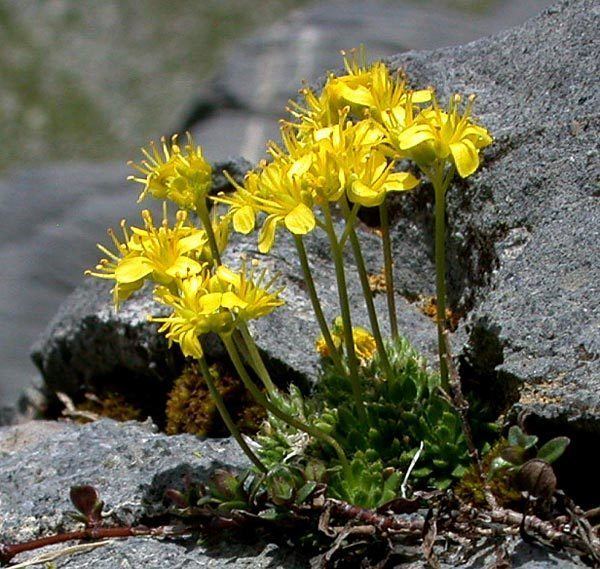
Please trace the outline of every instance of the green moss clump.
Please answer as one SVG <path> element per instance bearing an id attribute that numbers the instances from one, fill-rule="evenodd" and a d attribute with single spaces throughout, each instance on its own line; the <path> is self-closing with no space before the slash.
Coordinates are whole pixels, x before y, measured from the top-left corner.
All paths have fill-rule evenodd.
<path id="1" fill-rule="evenodd" d="M 174 383 L 166 404 L 166 432 L 170 435 L 184 433 L 214 437 L 227 436 L 228 432 L 209 393 L 208 388 L 201 373 L 195 365 L 187 366 L 181 375 Z M 211 370 L 216 385 L 238 427 L 244 432 L 254 434 L 264 419 L 265 414 L 261 407 L 257 406 L 250 397 L 239 378 L 229 373 L 222 366 L 212 365 Z"/>
<path id="2" fill-rule="evenodd" d="M 521 494 L 516 487 L 513 473 L 505 471 L 500 472 L 490 477 L 490 471 L 492 463 L 496 458 L 500 457 L 502 453 L 509 445 L 508 441 L 504 437 L 493 445 L 487 453 L 483 456 L 481 461 L 483 473 L 488 479 L 488 483 L 490 490 L 501 506 L 514 506 L 522 499 Z M 471 465 L 466 472 L 455 488 L 455 492 L 458 497 L 466 502 L 479 506 L 485 507 L 487 503 L 485 498 L 483 486 L 478 473 L 474 465 Z"/>
<path id="3" fill-rule="evenodd" d="M 121 394 L 113 392 L 108 392 L 93 396 L 86 397 L 86 400 L 76 405 L 76 410 L 95 415 L 112 419 L 118 421 L 135 421 L 143 419 L 142 411 L 127 401 L 125 397 Z M 74 420 L 80 420 L 83 422 L 87 422 L 86 418 L 76 419 Z"/>

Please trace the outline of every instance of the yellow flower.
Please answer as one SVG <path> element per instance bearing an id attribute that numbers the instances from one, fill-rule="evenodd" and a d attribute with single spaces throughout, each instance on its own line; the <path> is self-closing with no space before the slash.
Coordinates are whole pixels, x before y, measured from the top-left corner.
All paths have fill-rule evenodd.
<path id="1" fill-rule="evenodd" d="M 313 194 L 292 161 L 276 160 L 270 163 L 262 162 L 260 171 L 247 174 L 243 188 L 236 184 L 236 191 L 232 194 L 220 194 L 214 201 L 230 204 L 230 214 L 233 219 L 234 230 L 247 234 L 254 229 L 257 213 L 262 212 L 268 215 L 262 225 L 259 237 L 259 251 L 264 254 L 271 249 L 274 242 L 276 229 L 282 222 L 292 234 L 303 235 L 313 230 L 316 223 L 313 211 Z"/>
<path id="2" fill-rule="evenodd" d="M 441 111 L 435 102 L 432 108 L 422 111 L 416 118 L 413 124 L 401 133 L 398 138 L 399 148 L 410 153 L 411 157 L 421 166 L 427 166 L 435 160 L 449 160 L 453 161 L 460 176 L 466 178 L 478 169 L 480 162 L 479 150 L 493 143 L 492 139 L 487 130 L 474 124 L 471 119 L 471 109 L 474 97 L 470 97 L 465 111 L 461 114 L 459 109 L 461 100 L 460 95 L 455 95 L 450 103 L 448 112 Z"/>
<path id="3" fill-rule="evenodd" d="M 328 92 L 325 89 L 318 95 L 309 88 L 304 88 L 299 91 L 304 100 L 304 106 L 294 101 L 289 102 L 288 112 L 300 122 L 288 124 L 298 130 L 300 138 L 308 137 L 312 136 L 313 131 L 335 124 L 338 120 L 340 108 L 332 102 Z"/>
<path id="4" fill-rule="evenodd" d="M 321 357 L 326 358 L 330 357 L 331 353 L 325 340 L 322 334 L 315 342 L 315 350 Z"/>
<path id="5" fill-rule="evenodd" d="M 404 191 L 412 189 L 418 185 L 419 181 L 409 172 L 393 172 L 393 162 L 388 163 L 383 153 L 374 151 L 369 156 L 366 162 L 362 163 L 353 174 L 347 192 L 350 201 L 366 207 L 373 207 L 382 204 L 388 192 L 395 191 Z"/>
<path id="6" fill-rule="evenodd" d="M 232 332 L 234 324 L 234 315 L 228 310 L 223 310 L 223 291 L 218 289 L 214 279 L 209 270 L 205 270 L 201 273 L 177 282 L 177 293 L 172 292 L 168 287 L 158 287 L 156 291 L 156 300 L 168 306 L 174 310 L 169 317 L 150 317 L 149 321 L 163 323 L 158 332 L 165 333 L 170 345 L 174 342 L 179 344 L 184 355 L 200 359 L 203 353 L 199 338 L 203 335 L 210 332 L 221 334 Z"/>
<path id="7" fill-rule="evenodd" d="M 385 141 L 384 150 L 395 159 L 410 157 L 410 152 L 405 150 L 401 150 L 399 139 L 404 132 L 415 123 L 415 120 L 419 115 L 421 108 L 414 104 L 413 99 L 413 93 L 409 92 L 400 104 L 393 107 L 382 112 L 380 116 L 380 120 L 385 132 Z"/>
<path id="8" fill-rule="evenodd" d="M 184 209 L 193 209 L 199 200 L 206 197 L 212 185 L 212 166 L 204 159 L 201 146 L 196 146 L 190 133 L 187 133 L 187 141 L 182 150 L 178 142 L 178 135 L 173 135 L 169 146 L 164 137 L 161 139 L 163 156 L 152 141 L 150 151 L 142 148 L 142 152 L 146 158 L 140 164 L 128 163 L 137 170 L 145 177 L 130 176 L 128 179 L 141 183 L 144 187 L 138 201 L 142 200 L 149 193 L 157 199 L 168 199 Z"/>
<path id="9" fill-rule="evenodd" d="M 307 184 L 315 191 L 317 202 L 321 205 L 327 201 L 338 201 L 344 194 L 353 180 L 357 178 L 357 172 L 364 170 L 364 165 L 371 153 L 384 140 L 384 133 L 374 121 L 364 120 L 354 124 L 346 119 L 348 113 L 346 108 L 340 115 L 338 124 L 320 129 L 313 133 L 314 147 L 312 154 L 312 163 L 306 173 Z"/>
<path id="10" fill-rule="evenodd" d="M 406 91 L 406 84 L 403 76 L 399 72 L 393 77 L 385 64 L 381 62 L 375 62 L 364 73 L 365 77 L 362 82 L 358 82 L 353 85 L 344 81 L 339 89 L 341 99 L 352 105 L 354 113 L 360 116 L 365 113 L 360 111 L 361 107 L 369 110 L 369 116 L 382 123 L 382 116 L 384 112 L 404 107 L 409 98 L 414 103 L 430 102 L 433 93 L 428 89 L 416 91 Z"/>
<path id="11" fill-rule="evenodd" d="M 407 91 L 404 75 L 400 73 L 392 74 L 384 63 L 378 62 L 367 65 L 364 49 L 360 48 L 349 53 L 342 52 L 347 75 L 338 76 L 330 74 L 322 90 L 321 94 L 317 95 L 309 89 L 299 91 L 306 102 L 302 105 L 291 101 L 289 111 L 300 122 L 293 125 L 300 132 L 302 137 L 316 130 L 337 124 L 337 114 L 348 106 L 352 114 L 360 120 L 367 115 L 384 125 L 384 115 L 398 108 L 402 109 L 410 97 L 411 104 L 427 103 L 433 98 L 431 89 Z"/>
<path id="12" fill-rule="evenodd" d="M 157 199 L 163 200 L 168 198 L 168 185 L 171 179 L 175 176 L 176 158 L 176 154 L 180 152 L 179 148 L 176 144 L 176 137 L 172 139 L 171 148 L 167 143 L 165 137 L 161 138 L 162 156 L 154 141 L 150 141 L 150 151 L 143 148 L 141 150 L 146 159 L 137 164 L 132 161 L 128 162 L 129 165 L 140 172 L 144 177 L 129 176 L 128 180 L 135 181 L 145 186 L 139 197 L 138 202 L 144 199 L 149 193 Z"/>
<path id="13" fill-rule="evenodd" d="M 111 279 L 116 280 L 115 272 L 119 264 L 126 258 L 138 255 L 138 252 L 130 247 L 131 242 L 131 238 L 125 226 L 125 220 L 122 220 L 121 226 L 124 237 L 123 243 L 121 243 L 112 229 L 108 229 L 108 233 L 111 238 L 116 249 L 116 253 L 101 244 L 96 245 L 108 258 L 101 259 L 94 271 L 90 270 L 85 271 L 85 275 L 105 279 Z M 113 300 L 116 307 L 126 300 L 143 285 L 143 279 L 138 281 L 127 283 L 120 283 L 117 281 L 111 291 L 113 295 Z"/>
<path id="14" fill-rule="evenodd" d="M 375 340 L 368 330 L 362 327 L 356 326 L 352 328 L 355 351 L 361 365 L 366 365 L 373 357 L 377 349 Z M 331 329 L 331 334 L 334 346 L 337 350 L 341 350 L 344 344 L 344 334 L 342 318 L 338 316 L 335 320 Z M 318 354 L 322 357 L 330 357 L 331 354 L 323 336 L 320 336 L 315 343 L 315 348 Z"/>
<path id="15" fill-rule="evenodd" d="M 218 196 L 212 197 L 215 202 L 227 204 L 230 208 L 226 217 L 231 218 L 234 230 L 239 233 L 248 234 L 254 230 L 256 225 L 256 217 L 259 211 L 254 200 L 254 196 L 259 194 L 260 190 L 258 186 L 259 172 L 255 171 L 251 171 L 246 174 L 244 180 L 244 185 L 240 185 L 225 170 L 224 175 L 236 190 L 229 193 L 220 192 Z"/>
<path id="16" fill-rule="evenodd" d="M 365 51 L 361 48 L 357 50 L 351 50 L 350 55 L 342 51 L 347 74 L 339 77 L 334 74 L 330 74 L 320 94 L 315 94 L 310 88 L 304 88 L 300 92 L 305 102 L 304 106 L 290 100 L 288 111 L 301 122 L 292 124 L 301 134 L 310 136 L 313 131 L 337 124 L 339 120 L 339 114 L 348 103 L 343 96 L 347 89 L 351 90 L 359 87 L 368 85 L 370 78 L 370 71 L 366 64 Z"/>
<path id="17" fill-rule="evenodd" d="M 87 271 L 86 274 L 116 281 L 113 293 L 116 305 L 127 298 L 142 286 L 145 279 L 149 278 L 160 284 L 169 285 L 174 279 L 196 274 L 202 271 L 204 262 L 210 259 L 207 244 L 208 240 L 205 231 L 187 225 L 187 212 L 177 211 L 175 224 L 171 229 L 168 225 L 166 214 L 160 227 L 155 228 L 151 213 L 145 209 L 142 213 L 144 228 L 130 227 L 130 234 L 122 223 L 125 240 L 123 244 L 119 242 L 114 233 L 109 232 L 117 249 L 116 254 L 101 245 L 97 246 L 110 258 L 101 260 L 95 272 Z"/>
<path id="18" fill-rule="evenodd" d="M 172 308 L 173 312 L 170 316 L 161 318 L 151 317 L 150 321 L 162 323 L 159 332 L 165 333 L 170 342 L 180 343 L 184 355 L 198 358 L 203 356 L 199 337 L 209 332 L 220 334 L 230 334 L 234 329 L 237 322 L 260 318 L 269 314 L 284 302 L 280 299 L 281 290 L 270 291 L 273 281 L 263 284 L 265 272 L 255 281 L 253 272 L 248 275 L 244 266 L 240 272 L 235 272 L 221 265 L 213 275 L 208 268 L 196 275 L 176 281 L 177 292 L 173 292 L 171 288 L 159 287 L 156 292 L 156 300 Z"/>
<path id="19" fill-rule="evenodd" d="M 331 75 L 324 87 L 323 92 L 326 93 L 332 107 L 339 110 L 345 106 L 350 102 L 345 96 L 356 89 L 367 88 L 371 81 L 371 69 L 366 62 L 366 53 L 362 46 L 358 49 L 354 49 L 349 52 L 341 51 L 347 73 L 348 74 L 340 76 Z"/>
<path id="20" fill-rule="evenodd" d="M 283 289 L 271 291 L 275 279 L 265 283 L 266 273 L 264 269 L 256 280 L 253 268 L 248 275 L 244 264 L 240 272 L 235 272 L 223 265 L 217 267 L 216 276 L 225 290 L 234 294 L 236 299 L 231 308 L 238 318 L 245 321 L 261 318 L 269 314 L 285 302 L 279 297 Z"/>
<path id="21" fill-rule="evenodd" d="M 273 246 L 277 227 L 282 223 L 292 233 L 298 235 L 305 235 L 314 229 L 316 222 L 312 208 L 313 202 L 312 192 L 305 185 L 299 177 L 293 175 L 288 168 L 278 163 L 271 163 L 261 172 L 261 181 L 268 197 L 256 197 L 256 202 L 258 209 L 268 215 L 263 222 L 259 235 L 258 249 L 262 253 L 268 253 Z"/>
<path id="22" fill-rule="evenodd" d="M 314 152 L 315 160 L 307 175 L 319 198 L 337 202 L 345 190 L 350 201 L 368 207 L 380 205 L 388 192 L 409 190 L 418 185 L 418 180 L 408 172 L 393 172 L 394 163 L 388 162 L 383 152 L 377 149 L 384 140 L 384 132 L 376 122 L 369 119 L 365 119 L 355 124 L 345 120 L 345 113 L 341 113 L 340 124 L 321 129 L 314 134 L 318 149 Z"/>
<path id="23" fill-rule="evenodd" d="M 353 327 L 353 338 L 357 357 L 363 365 L 369 362 L 373 357 L 377 349 L 376 343 L 374 338 L 369 331 L 361 327 Z"/>

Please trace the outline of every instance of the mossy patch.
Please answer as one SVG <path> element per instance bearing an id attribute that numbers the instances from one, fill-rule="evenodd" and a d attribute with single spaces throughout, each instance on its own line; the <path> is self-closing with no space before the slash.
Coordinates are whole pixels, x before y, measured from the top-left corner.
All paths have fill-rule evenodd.
<path id="1" fill-rule="evenodd" d="M 166 429 L 167 434 L 189 433 L 201 436 L 218 437 L 228 435 L 226 428 L 210 395 L 206 383 L 197 367 L 190 364 L 176 380 L 166 402 Z M 264 410 L 254 403 L 239 378 L 227 370 L 224 366 L 215 364 L 211 368 L 216 385 L 228 408 L 234 420 L 242 432 L 252 434 L 256 432 L 265 416 Z"/>

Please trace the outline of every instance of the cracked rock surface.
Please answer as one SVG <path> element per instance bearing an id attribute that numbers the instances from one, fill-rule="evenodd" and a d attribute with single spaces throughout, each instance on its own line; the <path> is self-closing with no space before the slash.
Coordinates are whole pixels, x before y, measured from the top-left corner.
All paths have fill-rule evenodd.
<path id="1" fill-rule="evenodd" d="M 167 488 L 182 488 L 184 476 L 188 476 L 194 482 L 206 481 L 215 468 L 243 469 L 248 464 L 232 439 L 201 440 L 189 435 L 169 437 L 157 433 L 150 423 L 117 423 L 108 419 L 85 425 L 50 422 L 33 422 L 0 430 L 0 541 L 5 543 L 28 540 L 57 531 L 66 531 L 77 527 L 66 513 L 74 509 L 69 501 L 69 487 L 80 484 L 91 484 L 97 488 L 113 523 L 126 524 L 140 524 L 144 515 L 159 514 L 164 511 L 163 494 Z M 306 566 L 292 552 L 267 543 L 226 543 L 221 540 L 208 544 L 196 544 L 194 539 L 163 541 L 145 538 L 135 538 L 115 541 L 85 554 L 59 558 L 56 567 L 74 569 L 92 568 L 141 567 L 149 569 L 195 567 L 219 567 L 290 568 Z"/>
<path id="2" fill-rule="evenodd" d="M 453 93 L 476 94 L 475 114 L 496 139 L 487 151 L 481 171 L 466 180 L 456 182 L 448 193 L 448 253 L 450 294 L 455 306 L 467 312 L 455 340 L 455 352 L 462 346 L 463 371 L 505 396 L 510 404 L 516 401 L 542 418 L 576 424 L 600 434 L 600 267 L 596 255 L 600 248 L 599 169 L 598 139 L 600 94 L 597 88 L 600 45 L 597 37 L 600 9 L 594 0 L 563 0 L 521 27 L 462 46 L 429 52 L 409 52 L 390 59 L 391 68 L 404 68 L 415 87 L 435 85 L 444 104 Z M 432 194 L 428 187 L 396 200 L 396 258 L 401 276 L 413 249 L 430 252 L 423 265 L 432 262 Z M 412 268 L 397 285 L 408 292 L 433 291 L 433 272 L 424 284 L 421 273 Z"/>

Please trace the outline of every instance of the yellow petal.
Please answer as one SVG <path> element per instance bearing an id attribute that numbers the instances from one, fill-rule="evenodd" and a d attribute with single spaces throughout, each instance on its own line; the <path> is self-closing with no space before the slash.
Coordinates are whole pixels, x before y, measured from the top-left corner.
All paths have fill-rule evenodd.
<path id="1" fill-rule="evenodd" d="M 422 103 L 429 102 L 432 98 L 432 91 L 429 89 L 425 89 L 423 90 L 418 90 L 411 93 L 412 94 L 411 101 L 414 103 Z"/>
<path id="2" fill-rule="evenodd" d="M 222 304 L 223 307 L 228 309 L 239 308 L 246 308 L 249 304 L 241 298 L 235 293 L 230 291 L 230 292 L 223 293 Z"/>
<path id="3" fill-rule="evenodd" d="M 187 257 L 181 256 L 166 270 L 167 275 L 176 278 L 183 278 L 197 274 L 202 271 L 202 265 L 196 261 Z"/>
<path id="4" fill-rule="evenodd" d="M 385 156 L 382 152 L 378 152 L 375 154 L 373 154 L 369 164 L 374 167 L 372 176 L 370 177 L 374 180 L 378 180 L 383 174 L 388 167 L 388 163 Z"/>
<path id="5" fill-rule="evenodd" d="M 412 148 L 424 142 L 436 139 L 432 131 L 427 125 L 416 125 L 409 128 L 402 133 L 399 137 L 399 142 L 400 148 L 404 150 Z"/>
<path id="6" fill-rule="evenodd" d="M 351 201 L 367 207 L 371 207 L 379 205 L 382 203 L 385 197 L 385 191 L 377 192 L 371 187 L 358 180 L 353 182 L 348 191 L 348 196 Z"/>
<path id="7" fill-rule="evenodd" d="M 315 131 L 314 136 L 315 141 L 318 142 L 325 139 L 329 138 L 332 135 L 333 131 L 333 127 L 325 127 Z"/>
<path id="8" fill-rule="evenodd" d="M 192 250 L 197 249 L 202 249 L 206 245 L 207 241 L 207 237 L 205 231 L 194 231 L 192 234 L 179 240 L 178 244 L 178 248 L 181 253 L 186 253 Z"/>
<path id="9" fill-rule="evenodd" d="M 419 180 L 410 173 L 408 172 L 396 172 L 390 175 L 388 179 L 384 185 L 387 191 L 401 191 L 413 189 L 415 187 L 419 184 Z M 392 188 L 390 184 L 394 186 Z"/>
<path id="10" fill-rule="evenodd" d="M 186 279 L 180 283 L 180 286 L 184 292 L 186 297 L 192 298 L 196 298 L 200 294 L 204 294 L 205 282 L 201 275 L 187 279 Z"/>
<path id="11" fill-rule="evenodd" d="M 152 272 L 153 269 L 152 264 L 147 258 L 135 256 L 137 257 L 126 257 L 119 262 L 115 270 L 115 280 L 119 283 L 132 283 L 141 279 L 142 279 Z"/>
<path id="12" fill-rule="evenodd" d="M 459 175 L 464 179 L 476 171 L 479 165 L 479 157 L 478 152 L 474 144 L 469 139 L 463 139 L 462 141 L 450 144 L 450 149 Z"/>
<path id="13" fill-rule="evenodd" d="M 339 89 L 339 93 L 347 102 L 369 107 L 374 104 L 373 94 L 364 86 L 359 86 L 355 88 L 349 88 L 346 84 L 342 84 Z"/>
<path id="14" fill-rule="evenodd" d="M 389 112 L 393 117 L 394 121 L 391 122 L 396 123 L 399 125 L 404 125 L 406 118 L 406 111 L 404 106 L 398 105 L 390 110 Z"/>
<path id="15" fill-rule="evenodd" d="M 203 354 L 202 348 L 198 338 L 194 329 L 187 331 L 181 335 L 180 339 L 180 343 L 182 351 L 185 356 L 190 356 L 198 359 L 202 358 Z"/>
<path id="16" fill-rule="evenodd" d="M 214 292 L 205 294 L 201 298 L 202 312 L 205 314 L 210 314 L 216 311 L 221 307 L 222 303 L 223 293 L 219 292 Z"/>
<path id="17" fill-rule="evenodd" d="M 239 286 L 240 278 L 239 274 L 233 271 L 224 265 L 220 265 L 217 269 L 216 273 L 218 278 L 228 284 L 235 286 Z"/>
<path id="18" fill-rule="evenodd" d="M 485 128 L 474 125 L 469 125 L 464 129 L 463 137 L 468 138 L 472 141 L 477 148 L 482 148 L 488 146 L 492 144 L 493 140 L 489 133 Z"/>
<path id="19" fill-rule="evenodd" d="M 294 162 L 290 168 L 288 174 L 290 177 L 295 176 L 300 176 L 310 169 L 313 161 L 313 157 L 312 153 L 309 154 L 307 154 Z"/>
<path id="20" fill-rule="evenodd" d="M 297 235 L 303 235 L 313 230 L 315 226 L 315 218 L 311 209 L 303 203 L 300 203 L 290 212 L 285 217 L 284 222 L 289 231 Z"/>
<path id="21" fill-rule="evenodd" d="M 358 123 L 357 130 L 357 139 L 361 145 L 369 146 L 373 146 L 381 142 L 385 135 L 384 131 L 372 122 L 362 121 L 364 122 Z M 364 127 L 360 128 L 362 124 Z"/>
<path id="22" fill-rule="evenodd" d="M 254 230 L 255 226 L 255 220 L 256 218 L 255 213 L 252 207 L 247 205 L 236 210 L 233 215 L 233 226 L 235 231 L 243 234 L 247 234 Z"/>
<path id="23" fill-rule="evenodd" d="M 271 249 L 273 245 L 275 237 L 275 233 L 277 225 L 282 218 L 280 215 L 271 215 L 267 217 L 262 226 L 259 236 L 258 248 L 260 253 L 268 253 Z"/>

